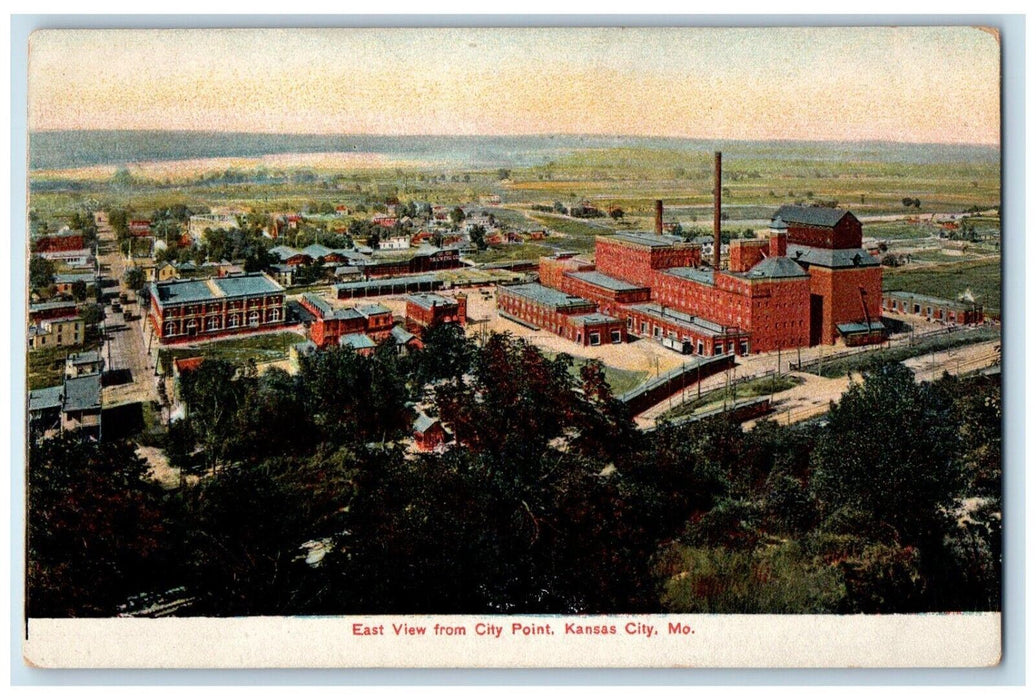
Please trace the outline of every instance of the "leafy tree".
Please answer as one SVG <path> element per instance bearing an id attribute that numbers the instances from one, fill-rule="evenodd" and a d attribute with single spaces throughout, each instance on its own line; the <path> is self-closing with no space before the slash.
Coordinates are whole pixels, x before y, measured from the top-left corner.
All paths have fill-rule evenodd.
<path id="1" fill-rule="evenodd" d="M 459 206 L 453 208 L 450 212 L 449 217 L 451 222 L 455 225 L 459 225 L 466 218 L 463 210 Z"/>
<path id="2" fill-rule="evenodd" d="M 475 225 L 470 228 L 468 233 L 473 244 L 480 250 L 486 250 L 488 246 L 485 236 L 486 232 L 485 226 L 480 225 Z"/>
<path id="3" fill-rule="evenodd" d="M 123 276 L 123 282 L 127 288 L 133 291 L 137 291 L 143 289 L 147 282 L 146 277 L 142 269 L 138 267 L 130 267 L 125 272 Z"/>
<path id="4" fill-rule="evenodd" d="M 624 216 L 624 212 L 621 208 L 615 207 L 609 211 L 609 215 L 616 221 L 621 220 Z"/>
<path id="5" fill-rule="evenodd" d="M 35 255 L 30 258 L 29 271 L 29 276 L 30 284 L 33 289 L 40 289 L 48 287 L 54 282 L 54 264 L 49 260 Z"/>
<path id="6" fill-rule="evenodd" d="M 497 172 L 497 179 L 503 181 L 501 180 L 506 180 L 510 178 L 510 171 L 504 168 L 500 168 Z"/>
<path id="7" fill-rule="evenodd" d="M 116 615 L 117 607 L 129 595 L 161 585 L 174 585 L 177 566 L 168 543 L 172 526 L 167 522 L 159 488 L 144 479 L 149 468 L 129 443 L 113 441 L 91 442 L 74 433 L 42 441 L 29 451 L 28 492 L 27 604 L 29 617 L 110 617 Z"/>
<path id="8" fill-rule="evenodd" d="M 891 528 L 900 543 L 916 545 L 944 530 L 947 514 L 952 511 L 963 486 L 963 474 L 956 457 L 959 452 L 959 435 L 947 397 L 929 384 L 917 385 L 911 371 L 899 363 L 884 363 L 865 371 L 863 384 L 853 384 L 831 410 L 827 429 L 822 433 L 814 455 L 815 465 L 814 482 L 823 511 L 831 515 L 841 509 L 858 510 L 869 514 L 876 523 Z"/>

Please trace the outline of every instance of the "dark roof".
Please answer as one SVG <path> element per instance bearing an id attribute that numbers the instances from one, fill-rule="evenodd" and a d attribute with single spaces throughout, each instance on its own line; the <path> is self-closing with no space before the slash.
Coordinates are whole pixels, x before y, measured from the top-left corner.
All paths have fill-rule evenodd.
<path id="1" fill-rule="evenodd" d="M 407 301 L 413 303 L 426 309 L 430 309 L 435 307 L 457 306 L 457 300 L 449 299 L 438 294 L 426 293 L 421 293 L 407 296 Z"/>
<path id="2" fill-rule="evenodd" d="M 879 320 L 872 320 L 868 323 L 863 321 L 852 322 L 843 324 L 838 324 L 837 328 L 840 334 L 844 336 L 859 333 L 864 333 L 878 331 L 884 331 L 886 326 Z"/>
<path id="3" fill-rule="evenodd" d="M 415 335 L 407 331 L 401 326 L 395 326 L 392 328 L 391 335 L 398 345 L 404 345 L 410 342 L 416 338 Z"/>
<path id="4" fill-rule="evenodd" d="M 263 295 L 283 292 L 283 288 L 268 276 L 262 273 L 247 273 L 245 274 L 214 278 L 164 281 L 151 284 L 152 293 L 162 305 L 169 303 L 183 303 L 215 300 L 226 298 Z"/>
<path id="5" fill-rule="evenodd" d="M 500 291 L 522 297 L 543 305 L 555 308 L 565 308 L 593 304 L 588 300 L 534 283 L 517 285 L 500 287 Z"/>
<path id="6" fill-rule="evenodd" d="M 786 257 L 766 257 L 745 273 L 737 276 L 750 279 L 801 278 L 808 278 L 809 274 L 799 265 Z"/>
<path id="7" fill-rule="evenodd" d="M 880 265 L 879 261 L 862 248 L 844 249 L 829 249 L 789 244 L 787 250 L 788 258 L 800 263 L 830 268 L 875 267 Z"/>
<path id="8" fill-rule="evenodd" d="M 364 334 L 355 333 L 341 336 L 339 339 L 339 345 L 343 347 L 351 347 L 357 350 L 377 347 L 374 341 Z"/>
<path id="9" fill-rule="evenodd" d="M 596 271 L 587 271 L 585 272 L 568 272 L 567 276 L 575 278 L 596 286 L 614 291 L 631 291 L 644 289 L 648 288 L 608 276 Z"/>
<path id="10" fill-rule="evenodd" d="M 735 327 L 724 327 L 723 325 L 670 308 L 664 307 L 658 304 L 651 303 L 633 306 L 632 309 L 649 317 L 673 324 L 694 332 L 700 335 L 715 336 L 726 335 L 726 330 L 731 329 L 738 333 L 740 331 Z"/>
<path id="11" fill-rule="evenodd" d="M 582 326 L 604 324 L 618 321 L 618 318 L 602 313 L 595 312 L 593 313 L 571 316 L 572 321 Z"/>
<path id="12" fill-rule="evenodd" d="M 60 408 L 62 401 L 63 385 L 57 385 L 49 387 L 33 390 L 29 392 L 29 412 L 36 411 Z"/>
<path id="13" fill-rule="evenodd" d="M 676 244 L 685 242 L 682 238 L 673 236 L 662 236 L 650 233 L 623 233 L 612 236 L 612 239 L 631 244 L 650 247 L 671 247 Z"/>
<path id="14" fill-rule="evenodd" d="M 793 205 L 784 205 L 779 208 L 772 218 L 781 218 L 784 222 L 826 227 L 835 227 L 850 211 L 825 207 L 808 207 Z"/>
<path id="15" fill-rule="evenodd" d="M 68 411 L 75 410 L 83 410 L 93 408 L 99 408 L 101 403 L 101 376 L 98 372 L 74 378 L 66 379 L 64 385 L 64 410 Z"/>
<path id="16" fill-rule="evenodd" d="M 662 272 L 668 274 L 711 286 L 714 285 L 714 270 L 711 268 L 678 267 L 668 268 Z"/>
<path id="17" fill-rule="evenodd" d="M 101 355 L 99 351 L 93 350 L 95 351 L 84 351 L 67 355 L 67 361 L 74 365 L 95 363 L 101 361 Z"/>

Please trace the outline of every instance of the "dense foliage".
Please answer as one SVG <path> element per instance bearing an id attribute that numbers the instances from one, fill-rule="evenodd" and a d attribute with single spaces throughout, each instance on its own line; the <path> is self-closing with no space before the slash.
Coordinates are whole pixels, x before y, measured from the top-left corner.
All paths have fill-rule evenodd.
<path id="1" fill-rule="evenodd" d="M 480 347 L 453 326 L 431 330 L 424 349 L 401 357 L 387 344 L 368 357 L 337 349 L 302 358 L 299 373 L 255 372 L 210 359 L 184 377 L 181 389 L 188 417 L 171 425 L 165 447 L 172 463 L 201 480 L 162 496 L 144 478 L 144 467 L 125 444 L 85 444 L 66 438 L 34 446 L 30 466 L 30 613 L 37 615 L 110 615 L 127 594 L 183 586 L 195 602 L 186 612 L 197 615 L 340 614 L 352 613 L 883 612 L 998 609 L 1000 572 L 1000 410 L 998 381 L 984 378 L 919 383 L 898 363 L 871 367 L 833 408 L 825 423 L 789 428 L 765 421 L 749 433 L 721 418 L 640 433 L 606 384 L 601 366 L 590 362 L 575 375 L 567 355 L 549 359 L 534 347 L 509 335 L 491 335 Z M 458 444 L 444 453 L 416 453 L 406 447 L 417 408 L 442 418 Z"/>

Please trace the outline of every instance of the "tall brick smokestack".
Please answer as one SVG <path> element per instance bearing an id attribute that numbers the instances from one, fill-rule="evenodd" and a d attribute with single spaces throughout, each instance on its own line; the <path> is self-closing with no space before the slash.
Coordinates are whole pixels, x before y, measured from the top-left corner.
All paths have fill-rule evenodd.
<path id="1" fill-rule="evenodd" d="M 718 151 L 715 154 L 714 181 L 714 238 L 713 261 L 713 268 L 718 270 L 720 266 L 721 238 L 721 207 L 722 201 L 721 197 L 722 187 L 722 153 Z"/>
<path id="2" fill-rule="evenodd" d="M 655 233 L 660 236 L 663 232 L 663 200 L 655 200 Z"/>

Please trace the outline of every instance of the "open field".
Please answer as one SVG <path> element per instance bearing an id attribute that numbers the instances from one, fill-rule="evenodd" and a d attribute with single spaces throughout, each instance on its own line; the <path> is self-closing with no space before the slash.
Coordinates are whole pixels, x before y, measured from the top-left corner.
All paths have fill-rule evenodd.
<path id="1" fill-rule="evenodd" d="M 159 352 L 161 366 L 166 373 L 171 372 L 171 364 L 173 359 L 202 356 L 208 359 L 219 359 L 228 361 L 238 366 L 244 366 L 250 358 L 258 362 L 268 362 L 286 358 L 290 347 L 305 340 L 304 336 L 291 332 L 281 332 L 203 343 L 192 347 L 184 346 L 161 348 Z"/>
<path id="2" fill-rule="evenodd" d="M 552 254 L 554 249 L 543 245 L 532 243 L 522 243 L 490 248 L 467 256 L 471 260 L 477 263 L 486 263 L 507 262 L 521 260 L 533 260 L 543 256 Z"/>
<path id="3" fill-rule="evenodd" d="M 66 357 L 70 354 L 88 349 L 88 345 L 76 345 L 72 346 L 52 347 L 32 351 L 27 354 L 27 388 L 31 390 L 62 384 Z"/>
<path id="4" fill-rule="evenodd" d="M 883 285 L 885 291 L 905 291 L 929 295 L 947 299 L 954 299 L 969 289 L 977 302 L 983 305 L 987 313 L 999 314 L 1000 310 L 1001 286 L 1001 267 L 999 259 L 993 260 L 973 262 L 961 262 L 903 270 L 885 269 Z"/>
<path id="5" fill-rule="evenodd" d="M 638 386 L 648 378 L 648 372 L 635 370 L 622 369 L 604 364 L 604 371 L 605 379 L 612 390 L 613 395 L 618 396 Z M 573 356 L 574 361 L 569 371 L 574 377 L 579 378 L 581 368 L 589 358 Z M 557 353 L 547 351 L 543 354 L 551 358 L 556 357 Z"/>

